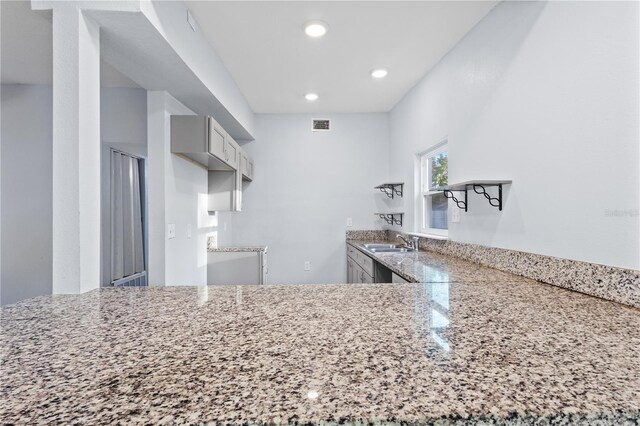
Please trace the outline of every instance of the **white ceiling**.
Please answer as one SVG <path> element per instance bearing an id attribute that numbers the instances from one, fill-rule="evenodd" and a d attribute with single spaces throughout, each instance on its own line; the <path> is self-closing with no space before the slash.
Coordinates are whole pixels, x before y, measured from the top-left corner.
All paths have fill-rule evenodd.
<path id="1" fill-rule="evenodd" d="M 52 53 L 52 25 L 49 13 L 31 11 L 29 0 L 8 1 L 0 0 L 0 47 L 1 51 L 0 66 L 0 79 L 2 84 L 36 84 L 51 85 L 53 64 Z M 139 87 L 138 85 L 103 60 L 101 66 L 101 85 L 108 87 Z"/>
<path id="2" fill-rule="evenodd" d="M 205 36 L 220 56 L 255 112 L 262 113 L 336 112 L 387 112 L 480 20 L 496 5 L 496 1 L 241 1 L 186 1 Z M 303 24 L 310 20 L 321 20 L 329 24 L 329 32 L 322 39 L 310 39 L 303 32 Z M 387 67 L 390 74 L 383 80 L 372 80 L 370 70 L 376 67 Z M 303 98 L 306 92 L 317 92 L 321 98 L 311 104 Z"/>

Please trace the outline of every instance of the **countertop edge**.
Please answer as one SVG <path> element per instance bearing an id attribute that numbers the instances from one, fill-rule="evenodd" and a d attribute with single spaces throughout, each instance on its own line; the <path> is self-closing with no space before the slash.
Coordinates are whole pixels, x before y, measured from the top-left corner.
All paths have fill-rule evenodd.
<path id="1" fill-rule="evenodd" d="M 236 247 L 229 247 L 211 248 L 207 248 L 207 252 L 211 253 L 222 252 L 262 252 L 266 253 L 268 249 L 268 246 L 238 246 Z"/>

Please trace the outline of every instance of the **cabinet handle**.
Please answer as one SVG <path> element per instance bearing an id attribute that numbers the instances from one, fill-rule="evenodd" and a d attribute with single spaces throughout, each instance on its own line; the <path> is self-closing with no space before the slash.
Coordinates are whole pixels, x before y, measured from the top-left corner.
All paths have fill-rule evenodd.
<path id="1" fill-rule="evenodd" d="M 365 272 L 361 271 L 361 281 L 364 282 L 364 273 Z"/>

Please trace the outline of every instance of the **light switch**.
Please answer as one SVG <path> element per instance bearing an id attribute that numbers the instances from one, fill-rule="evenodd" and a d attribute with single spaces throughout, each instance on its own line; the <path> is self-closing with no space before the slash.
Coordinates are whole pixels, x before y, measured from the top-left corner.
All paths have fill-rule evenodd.
<path id="1" fill-rule="evenodd" d="M 305 271 L 309 271 L 311 270 L 311 266 L 310 261 L 305 261 L 304 264 L 304 269 Z"/>
<path id="2" fill-rule="evenodd" d="M 168 230 L 167 235 L 168 233 L 168 239 L 172 239 L 175 238 L 176 234 L 176 231 L 175 224 L 168 224 Z"/>
<path id="3" fill-rule="evenodd" d="M 348 217 L 347 220 L 347 227 L 351 227 L 353 226 L 353 222 L 351 217 Z"/>
<path id="4" fill-rule="evenodd" d="M 192 226 L 193 225 L 189 224 L 187 226 L 187 238 L 191 238 L 192 236 Z"/>

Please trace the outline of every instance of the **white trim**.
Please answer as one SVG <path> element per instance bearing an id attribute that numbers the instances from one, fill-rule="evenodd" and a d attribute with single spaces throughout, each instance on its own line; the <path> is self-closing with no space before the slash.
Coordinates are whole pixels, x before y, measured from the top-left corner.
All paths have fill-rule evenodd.
<path id="1" fill-rule="evenodd" d="M 437 150 L 441 151 L 443 147 L 447 146 L 448 144 L 448 136 L 443 136 L 439 142 L 433 145 L 427 149 L 419 152 L 416 154 L 419 158 L 424 155 L 430 153 L 436 153 Z"/>
<path id="2" fill-rule="evenodd" d="M 434 228 L 425 227 L 427 219 L 427 213 L 425 209 L 426 197 L 430 197 L 435 195 L 442 194 L 442 192 L 429 190 L 424 191 L 423 185 L 425 177 L 423 175 L 425 169 L 424 161 L 429 158 L 436 156 L 448 150 L 448 137 L 444 137 L 441 141 L 434 145 L 429 149 L 416 154 L 416 174 L 417 186 L 415 206 L 414 210 L 416 217 L 414 229 L 418 229 L 422 235 L 432 236 L 436 238 L 443 239 L 448 238 L 448 229 L 443 230 Z"/>

